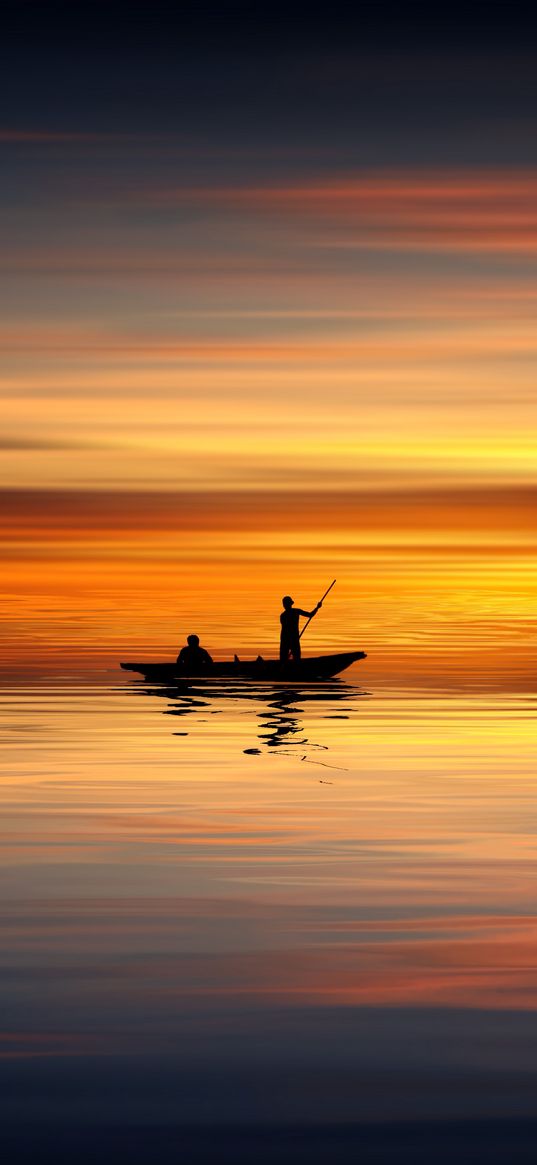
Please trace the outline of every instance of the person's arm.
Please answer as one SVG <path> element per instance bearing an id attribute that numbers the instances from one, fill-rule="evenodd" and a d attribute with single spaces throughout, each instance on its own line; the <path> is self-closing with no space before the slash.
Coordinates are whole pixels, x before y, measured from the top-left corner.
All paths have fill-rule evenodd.
<path id="1" fill-rule="evenodd" d="M 313 618 L 322 605 L 321 601 L 311 612 L 303 611 L 305 610 L 295 608 L 299 616 L 305 617 L 309 619 Z"/>
<path id="2" fill-rule="evenodd" d="M 204 649 L 203 650 L 203 654 L 204 662 L 208 664 L 208 665 L 212 665 L 213 664 L 213 660 L 209 653 Z"/>

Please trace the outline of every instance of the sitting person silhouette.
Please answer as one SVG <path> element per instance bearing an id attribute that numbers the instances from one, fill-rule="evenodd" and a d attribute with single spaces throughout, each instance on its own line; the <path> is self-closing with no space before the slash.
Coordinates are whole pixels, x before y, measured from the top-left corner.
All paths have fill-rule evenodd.
<path id="1" fill-rule="evenodd" d="M 299 632 L 299 617 L 302 616 L 311 619 L 323 604 L 319 602 L 311 613 L 294 607 L 294 600 L 287 594 L 282 601 L 284 609 L 280 616 L 281 629 L 280 648 L 280 660 L 282 664 L 287 662 L 290 655 L 295 662 L 300 661 L 301 655 Z"/>
<path id="2" fill-rule="evenodd" d="M 183 647 L 180 651 L 176 661 L 182 671 L 189 675 L 199 675 L 204 674 L 211 669 L 213 662 L 212 658 L 206 650 L 200 647 L 199 636 L 190 634 L 187 638 L 187 645 Z"/>

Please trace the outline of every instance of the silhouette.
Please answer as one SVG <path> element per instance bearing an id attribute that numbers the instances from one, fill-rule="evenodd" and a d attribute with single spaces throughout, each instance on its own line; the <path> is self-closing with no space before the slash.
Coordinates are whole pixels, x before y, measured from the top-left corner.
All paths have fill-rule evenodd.
<path id="1" fill-rule="evenodd" d="M 187 645 L 182 648 L 177 658 L 177 664 L 180 670 L 187 675 L 194 676 L 207 674 L 211 669 L 213 664 L 213 660 L 207 651 L 201 647 L 198 635 L 189 635 L 187 639 Z"/>
<path id="2" fill-rule="evenodd" d="M 214 661 L 205 673 L 205 668 L 201 674 L 210 674 L 226 683 L 234 683 L 238 679 L 253 681 L 280 681 L 284 678 L 299 679 L 303 682 L 326 680 L 339 674 L 357 661 L 366 658 L 366 653 L 357 651 L 303 658 L 297 663 L 290 661 L 282 677 L 282 665 L 279 658 L 266 660 L 259 656 L 254 660 L 240 661 L 237 656 L 233 661 Z M 182 676 L 187 674 L 181 664 L 174 662 L 159 663 L 151 662 L 129 662 L 120 663 L 121 668 L 128 672 L 140 673 L 146 681 L 160 683 L 174 683 Z"/>
<path id="3" fill-rule="evenodd" d="M 280 616 L 281 629 L 280 646 L 280 663 L 285 664 L 289 659 L 290 655 L 295 662 L 300 662 L 301 652 L 299 630 L 299 617 L 302 616 L 308 619 L 312 619 L 322 605 L 322 599 L 310 613 L 294 606 L 294 600 L 287 594 L 282 601 L 284 609 Z"/>
<path id="4" fill-rule="evenodd" d="M 252 716 L 241 722 L 250 737 L 252 722 L 256 725 L 254 740 L 245 738 L 243 752 L 252 755 L 279 751 L 307 764 L 335 768 L 340 767 L 330 763 L 329 750 L 326 744 L 307 736 L 303 718 L 308 708 L 313 716 L 312 729 L 318 728 L 318 721 L 349 720 L 358 702 L 369 695 L 364 689 L 336 679 L 314 684 L 286 685 L 236 681 L 220 683 L 220 678 L 211 674 L 197 679 L 187 678 L 179 680 L 172 686 L 161 685 L 153 686 L 134 684 L 131 691 L 139 695 L 159 698 L 166 702 L 165 715 L 181 719 L 181 730 L 172 734 L 181 737 L 210 730 L 212 716 L 225 714 L 227 702 L 232 708 L 239 700 L 251 706 Z"/>
<path id="5" fill-rule="evenodd" d="M 256 659 L 241 661 L 236 653 L 231 661 L 213 661 L 206 651 L 200 648 L 198 636 L 189 636 L 188 647 L 181 650 L 176 662 L 155 663 L 123 661 L 119 664 L 125 671 L 141 673 L 147 681 L 165 683 L 175 682 L 183 675 L 209 675 L 233 683 L 239 678 L 252 681 L 287 681 L 291 680 L 312 681 L 325 680 L 336 676 L 357 661 L 366 658 L 366 653 L 361 651 L 350 651 L 301 659 L 300 640 L 310 621 L 322 606 L 325 599 L 336 583 L 335 578 L 312 611 L 308 612 L 294 606 L 294 601 L 289 595 L 282 599 L 280 655 L 278 659 L 265 659 L 259 654 Z M 299 634 L 299 616 L 306 618 L 306 622 Z"/>

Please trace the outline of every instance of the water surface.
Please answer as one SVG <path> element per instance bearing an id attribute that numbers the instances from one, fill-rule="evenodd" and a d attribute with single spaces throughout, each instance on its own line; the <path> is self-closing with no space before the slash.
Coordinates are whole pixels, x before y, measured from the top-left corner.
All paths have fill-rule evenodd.
<path id="1" fill-rule="evenodd" d="M 135 1161 L 182 1153 L 186 1160 L 351 1159 L 358 1148 L 370 1160 L 449 1158 L 472 1144 L 476 1160 L 502 1160 L 501 1145 L 512 1160 L 530 1160 L 534 1140 L 537 998 L 535 695 L 530 692 L 407 690 L 360 686 L 359 667 L 347 679 L 309 686 L 236 684 L 165 688 L 135 680 L 99 683 L 65 681 L 2 690 L 2 978 L 5 1006 L 1 1064 L 7 1133 L 13 1147 L 98 1155 L 106 1143 L 115 1156 Z"/>

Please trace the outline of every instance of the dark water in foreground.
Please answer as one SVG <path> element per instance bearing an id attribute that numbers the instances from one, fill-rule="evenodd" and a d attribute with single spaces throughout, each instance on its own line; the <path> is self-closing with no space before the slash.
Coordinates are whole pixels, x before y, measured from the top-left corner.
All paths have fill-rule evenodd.
<path id="1" fill-rule="evenodd" d="M 134 681 L 109 687 L 65 682 L 2 691 L 2 990 L 4 1005 L 0 1073 L 6 1160 L 144 1161 L 534 1161 L 537 1147 L 536 697 L 530 693 L 366 691 L 350 680 L 306 687 L 159 689 Z"/>

